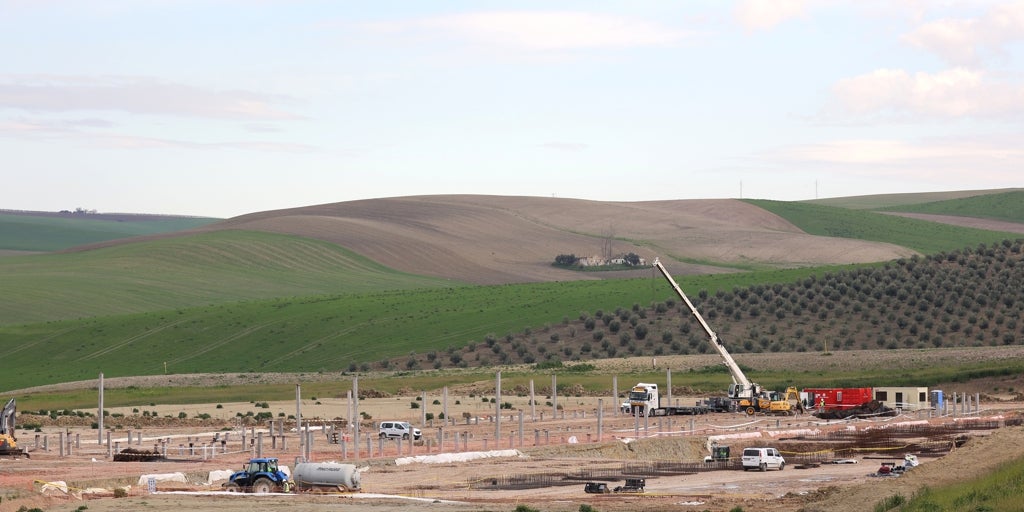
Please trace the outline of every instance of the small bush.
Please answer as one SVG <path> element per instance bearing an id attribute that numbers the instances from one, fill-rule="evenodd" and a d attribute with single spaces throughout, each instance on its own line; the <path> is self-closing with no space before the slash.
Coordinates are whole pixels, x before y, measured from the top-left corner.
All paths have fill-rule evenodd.
<path id="1" fill-rule="evenodd" d="M 874 512 L 885 512 L 901 506 L 906 503 L 906 498 L 901 494 L 894 494 L 882 500 L 874 506 Z"/>

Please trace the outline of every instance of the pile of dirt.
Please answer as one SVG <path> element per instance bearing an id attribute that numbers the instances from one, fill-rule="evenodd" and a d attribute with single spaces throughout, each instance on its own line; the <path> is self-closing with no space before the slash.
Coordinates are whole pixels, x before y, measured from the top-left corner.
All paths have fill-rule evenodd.
<path id="1" fill-rule="evenodd" d="M 813 414 L 820 419 L 836 420 L 850 418 L 861 418 L 885 416 L 896 416 L 898 412 L 873 399 L 859 406 L 847 409 L 840 409 L 822 412 Z"/>
<path id="2" fill-rule="evenodd" d="M 701 461 L 706 454 L 705 437 L 666 437 L 635 440 L 631 439 L 623 439 L 619 442 L 552 445 L 534 448 L 520 450 L 529 456 L 541 458 L 577 458 L 611 460 L 678 461 Z"/>

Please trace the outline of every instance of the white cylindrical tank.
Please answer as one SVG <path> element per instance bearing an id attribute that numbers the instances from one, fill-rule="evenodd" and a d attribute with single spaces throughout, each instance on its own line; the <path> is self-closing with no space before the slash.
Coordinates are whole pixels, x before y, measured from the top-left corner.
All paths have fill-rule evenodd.
<path id="1" fill-rule="evenodd" d="M 351 492 L 360 490 L 360 473 L 354 464 L 345 464 L 329 462 L 321 463 L 300 463 L 295 466 L 293 474 L 293 479 L 299 491 L 317 490 L 322 491 L 332 491 Z"/>

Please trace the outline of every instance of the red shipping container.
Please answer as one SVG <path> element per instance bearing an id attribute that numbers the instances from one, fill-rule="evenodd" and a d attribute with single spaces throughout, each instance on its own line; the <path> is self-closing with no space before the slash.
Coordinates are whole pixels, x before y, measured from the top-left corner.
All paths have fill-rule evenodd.
<path id="1" fill-rule="evenodd" d="M 803 392 L 807 394 L 807 402 L 806 407 L 810 409 L 819 410 L 823 408 L 828 411 L 847 409 L 858 407 L 873 400 L 873 388 L 805 388 Z"/>

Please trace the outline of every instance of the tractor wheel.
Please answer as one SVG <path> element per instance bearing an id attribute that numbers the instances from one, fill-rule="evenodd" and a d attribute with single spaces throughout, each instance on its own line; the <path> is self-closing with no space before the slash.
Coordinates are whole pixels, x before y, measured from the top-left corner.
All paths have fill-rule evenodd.
<path id="1" fill-rule="evenodd" d="M 242 492 L 241 488 L 237 483 L 233 482 L 229 482 L 222 487 L 225 492 L 237 493 Z"/>
<path id="2" fill-rule="evenodd" d="M 254 493 L 269 493 L 273 492 L 274 486 L 273 482 L 267 478 L 258 478 L 254 483 L 252 488 Z"/>
<path id="3" fill-rule="evenodd" d="M 748 416 L 752 416 L 754 415 L 756 411 L 755 411 L 754 407 L 751 406 L 746 408 L 746 413 Z"/>

